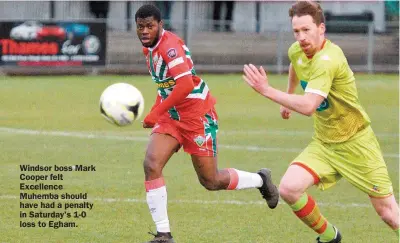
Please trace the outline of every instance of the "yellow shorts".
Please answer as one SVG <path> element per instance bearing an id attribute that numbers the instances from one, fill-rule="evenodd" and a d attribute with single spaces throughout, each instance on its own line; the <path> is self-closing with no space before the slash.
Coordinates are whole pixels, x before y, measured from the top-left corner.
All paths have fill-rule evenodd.
<path id="1" fill-rule="evenodd" d="M 369 126 L 355 135 L 349 140 L 345 142 L 336 144 L 327 144 L 320 141 L 314 140 L 307 146 L 303 152 L 294 159 L 292 163 L 301 166 L 307 170 L 313 175 L 315 184 L 322 190 L 327 189 L 332 186 L 343 177 L 349 181 L 353 185 L 365 192 L 372 197 L 385 197 L 391 195 L 393 192 L 392 184 L 388 174 L 387 168 L 382 155 L 381 150 L 375 135 L 371 127 Z"/>

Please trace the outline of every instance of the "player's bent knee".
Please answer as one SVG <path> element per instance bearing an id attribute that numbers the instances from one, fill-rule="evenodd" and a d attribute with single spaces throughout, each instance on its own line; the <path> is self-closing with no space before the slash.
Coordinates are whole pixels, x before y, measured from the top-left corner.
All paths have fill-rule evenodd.
<path id="1" fill-rule="evenodd" d="M 161 170 L 156 165 L 151 163 L 146 163 L 145 161 L 144 165 L 144 169 L 145 175 L 152 175 L 160 173 Z"/>
<path id="2" fill-rule="evenodd" d="M 162 168 L 160 168 L 159 163 L 158 164 L 155 157 L 150 155 L 146 155 L 145 159 L 143 164 L 144 168 L 145 175 L 150 175 L 161 174 L 161 172 Z"/>
<path id="3" fill-rule="evenodd" d="M 288 203 L 291 204 L 295 203 L 301 196 L 304 192 L 304 191 L 294 186 L 292 185 L 294 184 L 285 183 L 281 183 L 279 186 L 279 193 L 281 198 Z"/>
<path id="4" fill-rule="evenodd" d="M 279 187 L 279 191 L 280 197 L 286 201 L 290 199 L 291 195 L 291 191 L 292 191 L 290 187 L 289 187 L 285 184 L 280 184 Z"/>

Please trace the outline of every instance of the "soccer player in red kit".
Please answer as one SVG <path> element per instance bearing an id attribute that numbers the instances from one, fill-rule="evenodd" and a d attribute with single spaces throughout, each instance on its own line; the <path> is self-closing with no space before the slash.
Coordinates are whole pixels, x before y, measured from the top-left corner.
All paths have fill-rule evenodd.
<path id="1" fill-rule="evenodd" d="M 154 5 L 144 5 L 138 9 L 135 16 L 137 35 L 143 46 L 143 50 L 151 77 L 158 87 L 157 99 L 150 112 L 144 119 L 143 128 L 152 128 L 151 134 L 144 161 L 146 199 L 157 231 L 150 243 L 162 242 L 171 243 L 176 241 L 172 238 L 167 211 L 167 192 L 162 170 L 172 155 L 182 147 L 185 152 L 191 155 L 192 162 L 201 184 L 208 190 L 236 190 L 250 188 L 258 188 L 270 208 L 276 208 L 280 196 L 276 187 L 272 182 L 270 170 L 262 169 L 256 173 L 246 172 L 231 168 L 219 170 L 217 166 L 217 143 L 216 136 L 218 129 L 218 118 L 214 106 L 216 102 L 207 85 L 196 73 L 193 64 L 190 51 L 179 37 L 172 33 L 163 29 L 163 23 L 160 12 Z"/>

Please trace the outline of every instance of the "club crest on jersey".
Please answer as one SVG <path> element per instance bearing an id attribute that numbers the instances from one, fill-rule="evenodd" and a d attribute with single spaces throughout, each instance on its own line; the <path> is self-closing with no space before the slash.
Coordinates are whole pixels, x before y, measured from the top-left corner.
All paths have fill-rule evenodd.
<path id="1" fill-rule="evenodd" d="M 200 147 L 205 143 L 205 138 L 203 136 L 199 135 L 195 137 L 194 140 L 196 144 Z"/>
<path id="2" fill-rule="evenodd" d="M 175 48 L 170 48 L 169 50 L 168 48 L 167 55 L 169 58 L 175 58 L 177 56 L 177 52 Z"/>

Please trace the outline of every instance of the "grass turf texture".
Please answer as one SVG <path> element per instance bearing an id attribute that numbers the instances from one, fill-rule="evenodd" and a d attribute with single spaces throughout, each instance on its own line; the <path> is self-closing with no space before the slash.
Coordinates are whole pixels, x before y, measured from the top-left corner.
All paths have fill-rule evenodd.
<path id="1" fill-rule="evenodd" d="M 100 116 L 98 103 L 101 92 L 111 83 L 124 82 L 132 84 L 141 90 L 144 96 L 147 114 L 155 98 L 156 88 L 149 76 L 68 76 L 64 77 L 0 77 L 0 149 L 1 181 L 0 186 L 0 242 L 143 242 L 150 239 L 149 229 L 155 230 L 145 201 L 144 176 L 142 165 L 149 131 L 141 128 L 141 123 L 137 122 L 128 127 L 121 128 L 111 125 Z M 208 192 L 199 184 L 188 155 L 181 151 L 173 157 L 164 170 L 169 200 L 168 211 L 173 234 L 177 242 L 187 243 L 194 242 L 313 242 L 317 235 L 294 216 L 287 205 L 282 203 L 274 210 L 270 210 L 262 200 L 258 190 Z M 246 86 L 239 75 L 202 75 L 218 102 L 217 109 L 219 116 L 219 168 L 232 167 L 249 171 L 256 171 L 262 167 L 272 168 L 274 181 L 278 184 L 289 163 L 310 140 L 312 133 L 312 119 L 294 113 L 289 121 L 280 119 L 279 106 L 258 95 Z M 19 218 L 20 211 L 19 204 L 20 164 L 63 165 L 83 164 L 96 166 L 97 172 L 64 172 L 64 189 L 61 193 L 88 193 L 89 201 L 94 203 L 94 210 L 86 210 L 87 218 L 73 219 L 79 227 L 73 228 L 20 228 L 20 221 L 37 221 L 41 219 Z M 322 213 L 341 230 L 345 242 L 397 242 L 395 235 L 378 217 L 369 202 L 368 196 L 354 188 L 342 179 L 335 187 L 324 192 L 313 189 L 309 191 L 320 205 Z M 397 199 L 399 194 L 399 100 L 398 75 L 363 75 L 356 75 L 360 100 L 370 117 L 385 157 Z M 287 81 L 287 76 L 270 75 L 270 84 L 284 91 Z M 38 202 L 46 200 L 23 200 L 23 202 Z M 32 173 L 28 174 L 50 174 L 50 172 Z M 44 212 L 63 211 L 43 209 Z M 65 210 L 71 212 L 80 210 Z"/>

